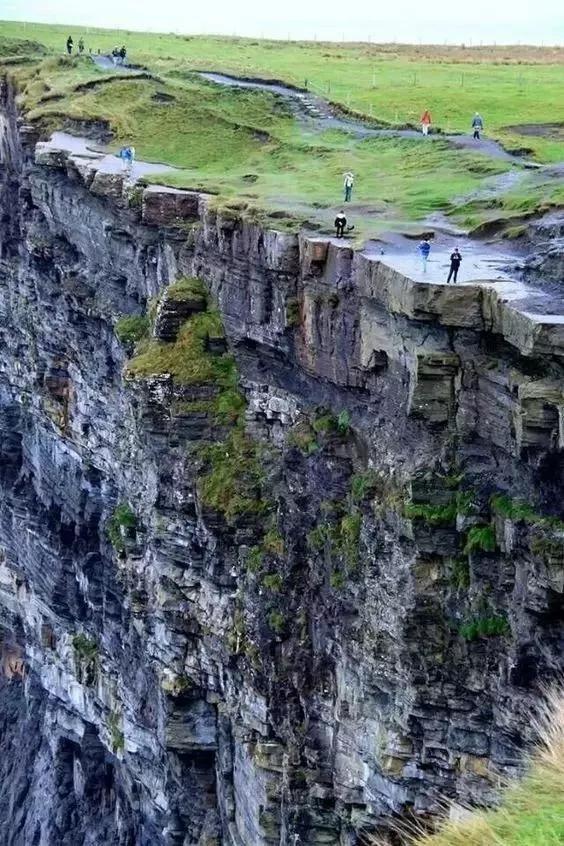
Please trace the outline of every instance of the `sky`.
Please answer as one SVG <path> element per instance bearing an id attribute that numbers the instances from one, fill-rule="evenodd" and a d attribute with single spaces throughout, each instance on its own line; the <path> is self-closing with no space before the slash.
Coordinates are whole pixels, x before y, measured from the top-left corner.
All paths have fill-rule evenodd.
<path id="1" fill-rule="evenodd" d="M 395 0 L 382 3 L 377 0 L 357 0 L 352 4 L 337 0 L 281 0 L 277 3 L 267 0 L 216 0 L 206 3 L 199 0 L 86 0 L 0 0 L 0 19 L 43 22 L 192 34 L 207 33 L 295 39 L 389 41 L 433 43 L 500 44 L 520 43 L 554 45 L 564 45 L 564 0 L 471 0 Z"/>

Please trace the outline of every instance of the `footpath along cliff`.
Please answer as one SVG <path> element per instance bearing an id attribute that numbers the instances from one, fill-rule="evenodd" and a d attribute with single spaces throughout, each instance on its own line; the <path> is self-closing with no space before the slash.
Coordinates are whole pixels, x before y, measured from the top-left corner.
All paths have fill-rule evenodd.
<path id="1" fill-rule="evenodd" d="M 564 477 L 564 318 L 530 312 L 517 288 L 487 282 L 450 287 L 414 282 L 387 262 L 330 241 L 268 231 L 215 209 L 213 198 L 172 189 L 123 185 L 123 174 L 103 172 L 94 159 L 43 143 L 17 114 L 8 82 L 2 87 L 0 221 L 0 624 L 3 674 L 0 683 L 0 841 L 15 845 L 264 846 L 268 844 L 358 844 L 365 832 L 384 831 L 393 814 L 438 812 L 442 796 L 480 805 L 495 801 L 500 779 L 517 774 L 532 733 L 530 716 L 540 685 L 563 670 L 564 523 L 560 520 Z M 562 224 L 556 219 L 530 231 L 546 253 L 535 252 L 535 274 L 559 274 Z"/>

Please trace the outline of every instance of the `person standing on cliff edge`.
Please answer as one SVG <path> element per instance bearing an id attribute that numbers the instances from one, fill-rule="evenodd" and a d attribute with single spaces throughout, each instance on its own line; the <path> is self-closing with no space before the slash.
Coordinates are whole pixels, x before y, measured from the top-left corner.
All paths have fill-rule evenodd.
<path id="1" fill-rule="evenodd" d="M 68 36 L 66 43 L 66 47 L 68 55 L 72 55 L 73 43 L 74 43 L 71 35 Z"/>
<path id="2" fill-rule="evenodd" d="M 461 255 L 457 247 L 456 247 L 450 257 L 450 268 L 447 280 L 448 285 L 453 277 L 455 285 L 457 281 L 457 277 L 462 259 Z"/>
<path id="3" fill-rule="evenodd" d="M 339 238 L 343 237 L 347 221 L 346 216 L 342 210 L 336 217 L 335 219 L 336 237 Z"/>
<path id="4" fill-rule="evenodd" d="M 431 248 L 428 237 L 424 237 L 418 246 L 418 250 L 421 258 L 422 266 L 422 270 L 425 274 L 427 270 L 427 264 Z"/>

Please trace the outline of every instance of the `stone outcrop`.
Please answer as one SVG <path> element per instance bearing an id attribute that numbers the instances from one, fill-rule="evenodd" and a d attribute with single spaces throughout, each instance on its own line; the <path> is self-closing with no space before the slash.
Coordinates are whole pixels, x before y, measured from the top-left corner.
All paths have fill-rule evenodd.
<path id="1" fill-rule="evenodd" d="M 9 88 L 4 87 L 0 231 L 0 615 L 4 671 L 0 686 L 0 721 L 4 743 L 0 830 L 4 843 L 232 846 L 359 844 L 361 832 L 385 830 L 391 815 L 435 813 L 443 796 L 478 804 L 494 802 L 500 779 L 517 772 L 532 734 L 530 715 L 540 684 L 562 672 L 563 571 L 562 324 L 524 312 L 485 283 L 452 288 L 415 283 L 387 264 L 326 240 L 280 233 L 216 212 L 208 197 L 151 187 L 141 197 L 68 154 L 35 147 L 31 130 L 21 136 Z M 151 325 L 134 352 L 118 340 L 120 319 L 148 314 Z M 200 279 L 208 292 L 206 300 L 170 297 L 171 285 L 186 277 Z M 201 345 L 181 347 L 192 325 Z"/>

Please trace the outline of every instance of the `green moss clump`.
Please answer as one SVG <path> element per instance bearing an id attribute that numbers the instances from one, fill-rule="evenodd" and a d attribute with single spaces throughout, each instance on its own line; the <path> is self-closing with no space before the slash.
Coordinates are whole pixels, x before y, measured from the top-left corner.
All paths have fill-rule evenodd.
<path id="1" fill-rule="evenodd" d="M 274 610 L 269 613 L 268 618 L 268 624 L 272 630 L 277 634 L 281 634 L 284 630 L 286 622 L 284 615 L 278 611 Z"/>
<path id="2" fill-rule="evenodd" d="M 73 643 L 76 672 L 79 682 L 83 683 L 89 686 L 93 686 L 97 678 L 99 658 L 99 648 L 97 642 L 83 633 L 79 633 L 73 637 L 72 643 Z"/>
<path id="3" fill-rule="evenodd" d="M 359 549 L 360 535 L 362 523 L 362 515 L 358 510 L 346 515 L 341 519 L 336 540 L 336 548 L 338 553 L 342 555 L 349 570 L 353 570 L 357 567 L 359 558 Z"/>
<path id="4" fill-rule="evenodd" d="M 318 552 L 325 550 L 332 557 L 337 557 L 341 559 L 346 571 L 350 573 L 358 567 L 360 534 L 362 525 L 362 514 L 356 508 L 345 514 L 335 523 L 321 522 L 307 534 L 306 540 L 310 550 Z"/>
<path id="5" fill-rule="evenodd" d="M 263 549 L 269 554 L 277 556 L 283 556 L 285 548 L 284 540 L 278 529 L 274 527 L 268 530 L 263 539 Z"/>
<path id="6" fill-rule="evenodd" d="M 331 541 L 331 528 L 328 524 L 320 523 L 311 530 L 306 536 L 306 541 L 309 548 L 314 551 L 319 551 L 323 549 L 326 543 Z"/>
<path id="7" fill-rule="evenodd" d="M 522 521 L 528 524 L 542 526 L 551 528 L 557 531 L 564 531 L 564 521 L 557 517 L 540 514 L 529 504 L 522 500 L 512 499 L 509 495 L 503 494 L 495 494 L 490 501 L 491 507 L 494 512 L 504 517 L 514 521 Z"/>
<path id="8" fill-rule="evenodd" d="M 249 549 L 246 555 L 245 563 L 248 571 L 256 574 L 262 566 L 264 555 L 262 548 L 257 545 Z"/>
<path id="9" fill-rule="evenodd" d="M 226 388 L 235 388 L 236 369 L 233 357 L 227 353 L 216 355 L 209 352 L 207 348 L 208 338 L 223 335 L 223 328 L 219 314 L 216 310 L 193 314 L 181 327 L 175 342 L 163 342 L 152 339 L 141 347 L 138 354 L 128 362 L 127 373 L 133 377 L 144 377 L 157 374 L 171 374 L 177 382 L 184 384 L 200 384 L 211 382 Z"/>
<path id="10" fill-rule="evenodd" d="M 444 525 L 453 523 L 456 519 L 457 513 L 457 506 L 454 500 L 445 505 L 435 505 L 423 503 L 406 503 L 404 513 L 407 518 L 413 520 L 421 520 L 432 525 Z"/>
<path id="11" fill-rule="evenodd" d="M 564 537 L 550 537 L 543 534 L 537 534 L 530 540 L 530 549 L 533 554 L 543 559 L 545 563 L 554 566 L 564 566 Z"/>
<path id="12" fill-rule="evenodd" d="M 81 659 L 90 660 L 98 657 L 98 645 L 96 641 L 83 633 L 79 633 L 73 637 L 73 647 L 76 653 Z"/>
<path id="13" fill-rule="evenodd" d="M 300 323 L 300 306 L 299 301 L 296 297 L 291 297 L 286 300 L 286 324 L 290 327 L 297 327 Z"/>
<path id="14" fill-rule="evenodd" d="M 122 344 L 137 343 L 149 334 L 150 322 L 148 316 L 136 315 L 129 315 L 121 318 L 116 322 L 114 329 L 116 335 Z"/>
<path id="15" fill-rule="evenodd" d="M 462 557 L 449 561 L 449 582 L 451 586 L 458 590 L 467 590 L 470 586 L 471 580 L 470 569 L 468 561 L 468 558 L 462 558 Z"/>
<path id="16" fill-rule="evenodd" d="M 241 420 L 246 407 L 246 400 L 242 393 L 236 388 L 227 388 L 219 393 L 213 405 L 213 409 L 216 422 L 223 424 L 234 424 Z"/>
<path id="17" fill-rule="evenodd" d="M 168 300 L 179 302 L 184 301 L 193 301 L 201 303 L 201 309 L 205 309 L 208 301 L 208 296 L 207 291 L 202 281 L 194 277 L 185 277 L 170 285 L 166 290 L 166 295 Z"/>
<path id="18" fill-rule="evenodd" d="M 378 478 L 375 471 L 369 470 L 364 472 L 353 475 L 351 482 L 351 495 L 354 502 L 359 503 L 365 500 L 375 489 L 377 485 Z"/>
<path id="19" fill-rule="evenodd" d="M 116 754 L 123 752 L 125 745 L 124 733 L 122 729 L 122 717 L 116 712 L 112 711 L 109 716 L 108 721 L 108 727 L 110 735 L 113 753 Z"/>
<path id="20" fill-rule="evenodd" d="M 482 524 L 471 527 L 468 533 L 465 546 L 463 551 L 466 555 L 474 552 L 491 552 L 495 551 L 497 544 L 494 526 Z"/>
<path id="21" fill-rule="evenodd" d="M 278 593 L 281 591 L 283 584 L 283 579 L 281 575 L 277 573 L 265 575 L 262 581 L 262 584 L 264 588 L 274 593 Z"/>
<path id="22" fill-rule="evenodd" d="M 501 636 L 507 636 L 510 632 L 510 627 L 507 618 L 503 615 L 477 617 L 460 626 L 459 631 L 460 635 L 467 641 L 473 641 L 482 638 Z"/>
<path id="23" fill-rule="evenodd" d="M 132 536 L 137 528 L 138 522 L 135 514 L 127 503 L 121 503 L 115 509 L 109 521 L 107 528 L 107 535 L 110 542 L 114 549 L 120 553 L 124 553 L 126 548 L 124 538 L 124 532 Z"/>
<path id="24" fill-rule="evenodd" d="M 345 436 L 350 432 L 350 416 L 348 410 L 342 410 L 337 417 L 331 411 L 323 411 L 316 415 L 312 421 L 311 425 L 314 431 L 318 434 L 328 436 L 336 433 Z"/>
<path id="25" fill-rule="evenodd" d="M 288 438 L 288 444 L 297 448 L 303 453 L 307 455 L 311 455 L 318 451 L 320 447 L 313 430 L 309 423 L 299 422 L 290 432 Z"/>
<path id="26" fill-rule="evenodd" d="M 331 587 L 335 590 L 340 590 L 344 587 L 345 581 L 345 577 L 343 573 L 338 570 L 333 570 L 330 576 L 330 583 Z"/>
<path id="27" fill-rule="evenodd" d="M 261 492 L 264 479 L 261 450 L 260 446 L 254 441 L 239 427 L 230 432 L 225 441 L 204 447 L 200 453 L 206 465 L 206 469 L 199 478 L 198 488 L 202 503 L 224 515 L 230 522 L 243 515 L 262 515 L 268 510 L 269 504 L 261 498 Z"/>
<path id="28" fill-rule="evenodd" d="M 542 521 L 542 517 L 536 513 L 533 507 L 521 500 L 513 500 L 510 496 L 503 494 L 497 494 L 492 496 L 490 502 L 492 510 L 499 515 L 512 520 L 530 522 L 538 522 Z"/>

